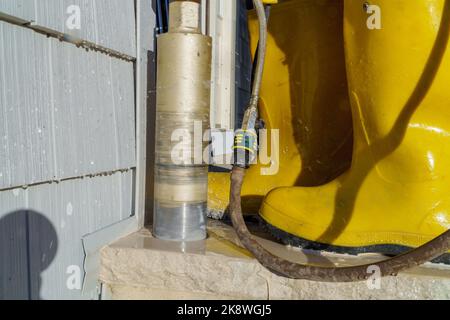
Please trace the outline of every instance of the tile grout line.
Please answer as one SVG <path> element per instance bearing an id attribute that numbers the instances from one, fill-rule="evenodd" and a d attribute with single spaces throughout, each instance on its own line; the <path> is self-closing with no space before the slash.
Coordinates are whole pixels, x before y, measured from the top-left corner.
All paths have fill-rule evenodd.
<path id="1" fill-rule="evenodd" d="M 94 51 L 111 57 L 129 62 L 135 62 L 137 58 L 119 52 L 115 50 L 104 47 L 86 40 L 70 37 L 66 34 L 58 31 L 47 29 L 35 26 L 33 26 L 33 22 L 21 23 L 5 15 L 0 12 L 0 21 L 18 26 L 19 27 L 25 28 L 46 36 L 57 39 L 63 42 L 75 45 L 79 48 L 81 48 Z"/>

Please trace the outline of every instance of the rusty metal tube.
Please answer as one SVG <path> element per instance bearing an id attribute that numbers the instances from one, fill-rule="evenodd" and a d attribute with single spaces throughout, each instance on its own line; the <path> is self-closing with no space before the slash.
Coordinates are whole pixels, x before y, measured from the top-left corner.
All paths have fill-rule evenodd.
<path id="1" fill-rule="evenodd" d="M 155 177 L 155 194 L 153 228 L 153 235 L 160 239 L 178 241 L 195 241 L 205 239 L 206 233 L 207 189 L 208 167 L 201 156 L 209 141 L 203 142 L 202 135 L 209 129 L 211 65 L 211 38 L 200 33 L 200 4 L 195 1 L 175 1 L 170 3 L 170 13 L 169 32 L 158 37 L 157 80 L 156 146 Z"/>

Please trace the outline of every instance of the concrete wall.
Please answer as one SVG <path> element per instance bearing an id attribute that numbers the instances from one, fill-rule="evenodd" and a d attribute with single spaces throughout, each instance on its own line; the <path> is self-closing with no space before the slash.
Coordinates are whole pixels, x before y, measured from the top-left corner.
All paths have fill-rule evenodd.
<path id="1" fill-rule="evenodd" d="M 84 282 L 86 257 L 82 238 L 136 215 L 136 193 L 142 189 L 136 171 L 141 172 L 143 150 L 142 124 L 135 121 L 142 113 L 143 104 L 137 105 L 136 90 L 147 86 L 136 79 L 136 68 L 147 62 L 140 58 L 138 40 L 135 0 L 1 0 L 0 5 L 0 259 L 0 299 L 16 298 L 25 299 L 70 299 L 97 298 L 97 290 L 81 290 L 78 274 Z M 81 28 L 74 30 L 67 27 L 69 5 L 76 5 L 80 7 Z M 138 0 L 137 4 L 148 3 L 148 13 L 144 33 L 151 40 L 154 22 L 150 1 Z"/>

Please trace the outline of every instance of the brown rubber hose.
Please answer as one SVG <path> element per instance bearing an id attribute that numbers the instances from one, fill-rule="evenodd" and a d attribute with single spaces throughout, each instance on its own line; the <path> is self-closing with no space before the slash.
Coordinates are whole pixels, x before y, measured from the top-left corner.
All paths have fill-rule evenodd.
<path id="1" fill-rule="evenodd" d="M 418 266 L 434 259 L 446 253 L 450 248 L 450 230 L 446 232 L 429 242 L 419 247 L 408 252 L 380 262 L 366 265 L 347 267 L 323 267 L 303 265 L 291 262 L 283 259 L 272 254 L 259 244 L 248 230 L 242 215 L 241 200 L 241 190 L 243 181 L 245 174 L 245 169 L 234 166 L 231 176 L 230 213 L 233 225 L 241 242 L 255 257 L 264 267 L 277 274 L 288 278 L 297 279 L 303 279 L 324 282 L 350 282 L 366 280 L 374 274 L 368 272 L 369 267 L 376 266 L 380 268 L 381 276 L 394 276 L 404 270 Z"/>

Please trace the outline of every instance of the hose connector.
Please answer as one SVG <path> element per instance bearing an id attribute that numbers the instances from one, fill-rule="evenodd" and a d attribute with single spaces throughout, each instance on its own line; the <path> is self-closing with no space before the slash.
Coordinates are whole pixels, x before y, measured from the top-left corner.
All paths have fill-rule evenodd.
<path id="1" fill-rule="evenodd" d="M 247 169 L 250 165 L 254 163 L 256 159 L 258 151 L 258 139 L 256 131 L 254 128 L 245 130 L 241 129 L 236 131 L 235 134 L 234 144 L 233 148 L 234 152 L 234 165 L 244 169 Z"/>
<path id="2" fill-rule="evenodd" d="M 258 118 L 258 111 L 257 104 L 258 98 L 252 97 L 251 101 L 244 114 L 243 124 L 241 129 L 236 130 L 234 140 L 234 144 L 233 148 L 234 152 L 234 165 L 242 168 L 246 169 L 252 164 L 254 164 L 257 157 L 258 151 L 258 136 L 256 130 L 256 126 Z"/>

